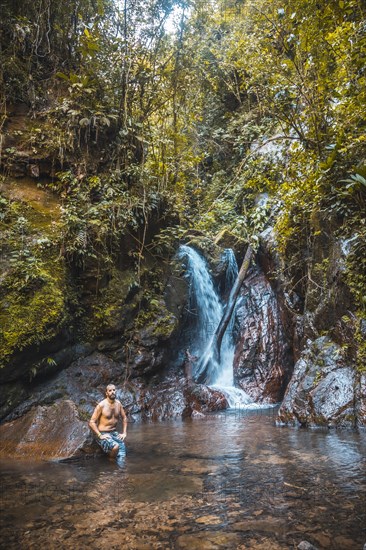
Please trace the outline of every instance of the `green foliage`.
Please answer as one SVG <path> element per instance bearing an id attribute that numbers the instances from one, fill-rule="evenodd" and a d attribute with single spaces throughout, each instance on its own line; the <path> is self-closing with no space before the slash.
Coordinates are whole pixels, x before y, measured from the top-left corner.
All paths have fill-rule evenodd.
<path id="1" fill-rule="evenodd" d="M 313 291 L 308 278 L 313 269 L 323 288 L 326 257 L 312 259 L 314 244 L 323 232 L 322 223 L 338 230 L 339 237 L 356 238 L 347 263 L 347 283 L 354 296 L 356 310 L 364 312 L 365 267 L 360 259 L 365 256 L 366 138 L 365 32 L 363 4 L 356 0 L 320 4 L 315 0 L 223 2 L 195 2 L 188 8 L 185 2 L 162 0 L 126 0 L 122 9 L 109 0 L 81 0 L 77 2 L 32 2 L 6 2 L 1 27 L 1 80 L 6 83 L 1 103 L 23 101 L 32 109 L 32 121 L 13 131 L 4 107 L 0 126 L 12 140 L 2 153 L 10 166 L 24 156 L 51 162 L 58 175 L 42 185 L 56 194 L 63 208 L 53 221 L 9 197 L 2 199 L 1 221 L 6 251 L 7 289 L 16 307 L 16 296 L 35 300 L 34 309 L 53 292 L 54 300 L 44 319 L 35 319 L 46 339 L 48 330 L 47 317 L 58 327 L 62 324 L 60 291 L 67 267 L 79 276 L 88 269 L 96 276 L 95 296 L 84 310 L 92 314 L 92 335 L 97 334 L 96 325 L 113 328 L 114 318 L 120 315 L 133 280 L 141 293 L 136 301 L 148 305 L 148 315 L 140 311 L 137 328 L 158 315 L 162 290 L 154 280 L 145 281 L 146 265 L 172 254 L 186 228 L 193 227 L 212 237 L 226 230 L 235 238 L 258 245 L 259 235 L 269 224 L 275 228 L 277 244 L 289 285 L 304 298 Z M 166 22 L 174 6 L 180 7 L 175 33 L 167 33 Z M 8 336 L 9 349 L 27 345 L 31 337 L 25 333 L 18 338 Z M 129 284 L 125 283 L 117 265 L 122 255 Z M 53 279 L 53 262 L 60 257 L 61 270 Z"/>
<path id="2" fill-rule="evenodd" d="M 185 232 L 184 228 L 180 226 L 172 226 L 163 229 L 155 236 L 153 240 L 146 248 L 152 255 L 159 257 L 166 258 L 173 254 L 176 250 L 179 243 Z"/>
<path id="3" fill-rule="evenodd" d="M 145 217 L 159 209 L 160 203 L 160 196 L 152 189 L 147 192 L 144 200 L 138 191 L 134 194 L 128 191 L 124 182 L 117 173 L 104 175 L 78 178 L 69 171 L 58 173 L 58 179 L 52 186 L 58 192 L 63 200 L 63 204 L 60 224 L 62 232 L 62 249 L 67 258 L 82 267 L 88 259 L 101 259 L 112 264 L 115 256 L 115 251 L 122 236 L 138 230 L 145 222 Z"/>
<path id="4" fill-rule="evenodd" d="M 358 225 L 359 220 L 356 215 L 353 220 L 354 224 L 352 233 L 348 233 L 350 236 L 348 245 L 350 246 L 350 252 L 347 258 L 347 269 L 346 273 L 348 286 L 353 294 L 358 310 L 360 317 L 366 318 L 366 220 L 360 225 Z"/>

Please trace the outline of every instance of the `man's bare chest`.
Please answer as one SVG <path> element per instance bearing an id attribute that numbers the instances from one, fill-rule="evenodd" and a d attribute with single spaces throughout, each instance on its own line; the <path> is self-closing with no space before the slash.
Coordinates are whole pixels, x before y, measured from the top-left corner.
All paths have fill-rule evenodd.
<path id="1" fill-rule="evenodd" d="M 116 420 L 118 419 L 119 411 L 119 405 L 116 405 L 118 404 L 112 406 L 108 404 L 107 404 L 103 406 L 102 413 L 102 417 L 107 420 Z"/>

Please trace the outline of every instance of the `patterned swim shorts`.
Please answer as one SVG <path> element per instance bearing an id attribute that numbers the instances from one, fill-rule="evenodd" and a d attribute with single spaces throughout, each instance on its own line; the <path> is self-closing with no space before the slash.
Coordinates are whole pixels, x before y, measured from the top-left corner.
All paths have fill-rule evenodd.
<path id="1" fill-rule="evenodd" d="M 118 455 L 125 454 L 125 443 L 118 438 L 119 433 L 117 431 L 107 432 L 101 432 L 102 435 L 107 435 L 109 439 L 95 439 L 104 452 L 108 454 L 115 446 L 117 442 L 119 448 Z"/>

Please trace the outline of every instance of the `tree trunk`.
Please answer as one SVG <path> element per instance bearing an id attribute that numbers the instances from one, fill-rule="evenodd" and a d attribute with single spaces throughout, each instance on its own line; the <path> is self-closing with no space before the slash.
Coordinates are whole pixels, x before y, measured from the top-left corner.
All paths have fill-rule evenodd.
<path id="1" fill-rule="evenodd" d="M 223 316 L 215 333 L 215 339 L 217 347 L 218 355 L 220 356 L 221 345 L 223 337 L 232 315 L 236 302 L 240 289 L 244 280 L 252 258 L 253 254 L 253 249 L 249 244 L 239 272 L 237 278 L 231 291 L 229 297 L 227 304 L 225 308 Z"/>
<path id="2" fill-rule="evenodd" d="M 219 363 L 220 360 L 220 351 L 223 337 L 232 315 L 240 289 L 247 273 L 253 254 L 253 249 L 251 245 L 248 245 L 245 256 L 235 282 L 233 286 L 221 320 L 215 332 L 212 344 L 214 348 L 214 356 Z M 204 383 L 207 381 L 207 370 L 210 362 L 206 362 L 206 364 L 202 365 L 202 369 L 197 378 L 197 382 Z"/>

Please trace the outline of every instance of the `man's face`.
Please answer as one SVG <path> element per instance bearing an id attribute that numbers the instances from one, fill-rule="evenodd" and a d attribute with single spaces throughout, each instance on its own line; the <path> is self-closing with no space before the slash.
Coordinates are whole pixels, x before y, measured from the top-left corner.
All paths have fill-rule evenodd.
<path id="1" fill-rule="evenodd" d="M 116 399 L 116 389 L 114 385 L 109 385 L 106 390 L 106 394 L 109 399 L 113 401 Z"/>

